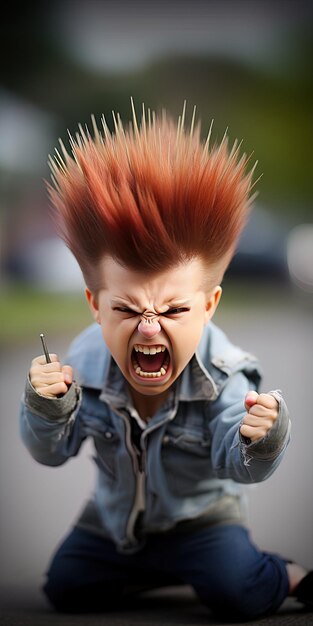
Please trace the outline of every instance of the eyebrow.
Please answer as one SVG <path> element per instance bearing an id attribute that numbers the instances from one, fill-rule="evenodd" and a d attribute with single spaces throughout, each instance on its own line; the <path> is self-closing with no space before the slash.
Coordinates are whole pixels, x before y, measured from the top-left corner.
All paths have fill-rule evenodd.
<path id="1" fill-rule="evenodd" d="M 140 305 L 131 299 L 120 297 L 116 297 L 111 299 L 110 303 L 111 307 L 121 305 L 136 309 L 141 309 Z M 161 307 L 165 306 L 169 309 L 173 307 L 186 306 L 190 306 L 192 300 L 188 299 L 181 299 L 173 297 L 173 298 L 166 301 Z"/>
<path id="2" fill-rule="evenodd" d="M 139 308 L 135 302 L 130 298 L 125 298 L 117 296 L 117 297 L 112 298 L 110 301 L 111 306 L 116 305 L 121 305 L 131 307 L 135 307 Z"/>
<path id="3" fill-rule="evenodd" d="M 170 300 L 166 303 L 170 306 L 187 306 L 191 304 L 191 300 L 186 299 L 182 299 L 174 298 Z"/>

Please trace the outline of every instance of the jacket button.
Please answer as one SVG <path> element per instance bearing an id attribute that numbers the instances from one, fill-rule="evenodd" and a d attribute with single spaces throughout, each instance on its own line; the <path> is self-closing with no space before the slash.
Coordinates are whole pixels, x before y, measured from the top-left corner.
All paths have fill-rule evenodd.
<path id="1" fill-rule="evenodd" d="M 164 444 L 167 444 L 168 443 L 170 439 L 168 435 L 166 435 L 162 438 L 164 439 L 162 440 Z"/>
<path id="2" fill-rule="evenodd" d="M 107 439 L 111 439 L 112 437 L 112 433 L 110 431 L 106 431 L 105 434 L 105 438 Z"/>

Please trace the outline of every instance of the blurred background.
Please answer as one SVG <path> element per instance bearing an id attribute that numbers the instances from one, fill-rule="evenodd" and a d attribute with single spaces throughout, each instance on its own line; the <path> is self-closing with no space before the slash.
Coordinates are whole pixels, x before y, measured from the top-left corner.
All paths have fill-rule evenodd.
<path id="1" fill-rule="evenodd" d="M 32 460 L 20 442 L 17 421 L 19 402 L 30 360 L 40 352 L 39 332 L 46 332 L 49 347 L 64 359 L 69 342 L 91 320 L 84 299 L 82 278 L 74 259 L 56 236 L 51 219 L 44 181 L 50 177 L 46 156 L 52 154 L 60 136 L 67 144 L 67 128 L 74 135 L 79 122 L 89 124 L 91 112 L 99 120 L 103 113 L 112 128 L 112 109 L 118 112 L 126 123 L 131 117 L 131 95 L 139 112 L 143 103 L 157 111 L 164 107 L 177 118 L 186 99 L 188 120 L 195 104 L 205 136 L 213 118 L 213 140 L 220 140 L 228 126 L 230 140 L 243 139 L 243 150 L 258 160 L 259 193 L 254 210 L 224 281 L 224 297 L 215 318 L 235 343 L 258 355 L 264 367 L 264 390 L 282 387 L 293 417 L 293 441 L 278 472 L 263 485 L 248 488 L 250 525 L 256 540 L 264 548 L 281 552 L 313 568 L 312 429 L 313 332 L 312 325 L 313 300 L 312 121 L 312 3 L 300 0 L 270 1 L 263 0 L 144 2 L 58 0 L 7 5 L 0 22 L 1 71 L 0 80 L 0 232 L 1 254 L 0 287 L 1 397 L 0 480 L 2 504 L 0 509 L 2 561 L 1 585 L 38 586 L 51 551 L 72 522 L 92 485 L 94 477 L 88 442 L 79 456 L 60 469 L 41 467 Z"/>

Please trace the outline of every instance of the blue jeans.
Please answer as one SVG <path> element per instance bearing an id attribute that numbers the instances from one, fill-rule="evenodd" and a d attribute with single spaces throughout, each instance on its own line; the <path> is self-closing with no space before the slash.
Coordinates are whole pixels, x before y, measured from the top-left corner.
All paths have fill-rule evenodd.
<path id="1" fill-rule="evenodd" d="M 248 620 L 275 612 L 287 596 L 289 587 L 285 561 L 277 555 L 262 552 L 251 542 L 248 531 L 244 527 L 234 524 L 226 524 L 178 534 L 167 533 L 148 536 L 145 547 L 139 552 L 129 555 L 118 553 L 112 542 L 94 534 L 75 527 L 56 552 L 47 575 L 44 590 L 55 609 L 66 612 L 84 612 L 105 611 L 121 605 L 121 597 L 125 598 L 131 591 L 181 584 L 191 585 L 202 602 L 207 605 L 217 618 L 235 621 Z"/>

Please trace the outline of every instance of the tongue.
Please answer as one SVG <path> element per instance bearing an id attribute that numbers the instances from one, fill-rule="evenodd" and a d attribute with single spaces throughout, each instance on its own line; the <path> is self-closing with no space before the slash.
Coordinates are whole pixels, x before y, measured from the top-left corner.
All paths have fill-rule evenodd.
<path id="1" fill-rule="evenodd" d="M 163 364 L 165 356 L 165 352 L 161 352 L 154 355 L 146 355 L 140 352 L 136 352 L 136 358 L 138 363 L 142 371 L 151 372 L 155 372 L 159 371 Z"/>

